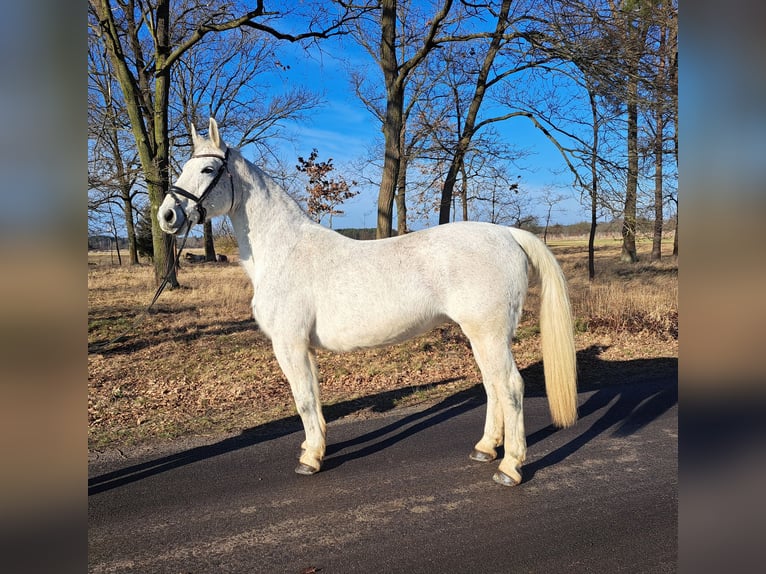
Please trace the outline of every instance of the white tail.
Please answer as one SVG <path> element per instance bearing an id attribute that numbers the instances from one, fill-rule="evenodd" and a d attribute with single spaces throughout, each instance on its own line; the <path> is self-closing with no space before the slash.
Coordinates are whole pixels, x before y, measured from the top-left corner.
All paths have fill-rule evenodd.
<path id="1" fill-rule="evenodd" d="M 541 278 L 541 295 L 540 326 L 546 391 L 552 418 L 555 425 L 559 427 L 570 427 L 577 421 L 576 363 L 572 316 L 565 277 L 555 258 L 541 240 L 531 233 L 510 227 L 512 235 L 526 253 L 531 263 Z"/>

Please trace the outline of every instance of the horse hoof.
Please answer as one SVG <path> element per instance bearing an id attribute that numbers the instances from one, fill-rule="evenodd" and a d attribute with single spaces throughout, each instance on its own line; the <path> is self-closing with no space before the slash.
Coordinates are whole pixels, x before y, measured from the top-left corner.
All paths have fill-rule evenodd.
<path id="1" fill-rule="evenodd" d="M 489 462 L 497 458 L 494 455 L 481 451 L 474 449 L 469 456 L 470 459 L 479 462 Z"/>
<path id="2" fill-rule="evenodd" d="M 315 474 L 319 472 L 319 468 L 315 468 L 304 463 L 300 463 L 295 469 L 295 473 L 300 475 L 309 476 Z"/>
<path id="3" fill-rule="evenodd" d="M 510 487 L 518 485 L 520 481 L 515 480 L 508 475 L 501 471 L 497 471 L 493 476 L 493 480 L 497 483 L 507 487 Z"/>

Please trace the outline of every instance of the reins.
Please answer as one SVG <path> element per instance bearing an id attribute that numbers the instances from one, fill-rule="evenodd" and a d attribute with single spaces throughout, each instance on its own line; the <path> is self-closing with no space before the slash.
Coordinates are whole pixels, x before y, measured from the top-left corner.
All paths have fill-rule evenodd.
<path id="1" fill-rule="evenodd" d="M 152 299 L 145 309 L 138 314 L 131 325 L 121 333 L 106 341 L 93 343 L 88 345 L 88 353 L 95 353 L 104 351 L 107 348 L 121 341 L 143 321 L 149 313 L 151 309 L 169 283 L 173 272 L 179 265 L 181 254 L 185 246 L 192 224 L 188 221 L 182 242 L 173 259 L 172 264 L 168 266 L 166 273 L 156 290 Z"/>
<path id="2" fill-rule="evenodd" d="M 156 290 L 150 303 L 134 320 L 130 326 L 120 334 L 105 342 L 89 344 L 87 353 L 99 352 L 121 341 L 143 321 L 169 283 L 173 272 L 179 265 L 181 254 L 184 248 L 191 228 L 193 224 L 186 215 L 186 228 L 182 242 L 174 257 L 172 264 L 168 268 L 166 273 Z M 202 205 L 202 203 L 214 188 L 225 170 L 229 177 L 231 193 L 231 201 L 230 212 L 234 207 L 234 196 L 233 179 L 228 167 L 229 148 L 223 157 L 217 154 L 201 154 L 192 156 L 192 158 L 213 157 L 223 161 L 214 178 L 199 197 L 195 196 L 182 188 L 174 185 L 169 188 L 168 195 L 172 195 L 178 206 L 177 194 L 193 201 L 199 217 L 196 223 L 203 224 L 206 219 L 206 211 Z"/>

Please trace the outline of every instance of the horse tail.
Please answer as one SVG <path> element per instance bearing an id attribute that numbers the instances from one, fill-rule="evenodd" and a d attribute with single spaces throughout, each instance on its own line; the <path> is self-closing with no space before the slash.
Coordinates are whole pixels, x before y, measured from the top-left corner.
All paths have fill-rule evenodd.
<path id="1" fill-rule="evenodd" d="M 541 279 L 541 296 L 540 325 L 546 393 L 553 422 L 557 427 L 570 427 L 577 421 L 576 361 L 572 315 L 565 277 L 558 263 L 546 245 L 532 233 L 514 228 L 510 228 L 511 234 L 522 248 Z"/>

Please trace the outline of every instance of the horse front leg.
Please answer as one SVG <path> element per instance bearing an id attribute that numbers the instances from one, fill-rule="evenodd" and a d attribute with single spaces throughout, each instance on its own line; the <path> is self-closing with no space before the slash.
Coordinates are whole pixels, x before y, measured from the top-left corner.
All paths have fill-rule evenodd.
<path id="1" fill-rule="evenodd" d="M 320 470 L 325 451 L 326 424 L 323 416 L 319 394 L 319 386 L 315 352 L 304 344 L 287 344 L 274 342 L 274 351 L 278 362 L 289 382 L 296 407 L 305 431 L 305 440 L 302 444 L 299 463 L 294 472 L 303 475 L 309 475 L 314 474 Z"/>

